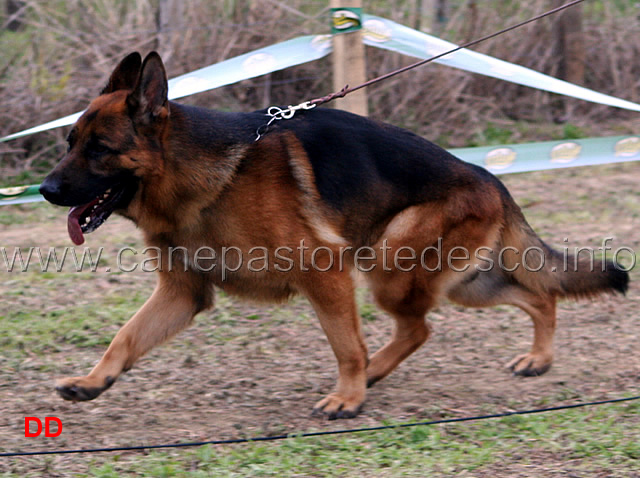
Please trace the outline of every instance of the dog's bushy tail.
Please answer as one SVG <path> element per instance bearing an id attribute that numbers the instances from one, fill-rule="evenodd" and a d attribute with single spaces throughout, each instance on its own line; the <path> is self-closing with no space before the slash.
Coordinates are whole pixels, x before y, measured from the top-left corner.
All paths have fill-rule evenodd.
<path id="1" fill-rule="evenodd" d="M 519 253 L 505 254 L 505 270 L 512 269 L 517 261 L 520 265 L 511 273 L 516 281 L 535 292 L 576 299 L 596 296 L 605 293 L 613 294 L 618 293 L 625 294 L 628 288 L 630 274 L 608 259 L 593 259 L 585 254 L 579 257 L 571 253 L 564 254 L 551 248 L 541 240 L 529 225 L 517 205 L 511 201 L 507 208 L 507 220 L 502 233 L 502 246 L 514 248 Z M 530 248 L 528 255 L 528 267 L 522 267 L 523 252 Z"/>

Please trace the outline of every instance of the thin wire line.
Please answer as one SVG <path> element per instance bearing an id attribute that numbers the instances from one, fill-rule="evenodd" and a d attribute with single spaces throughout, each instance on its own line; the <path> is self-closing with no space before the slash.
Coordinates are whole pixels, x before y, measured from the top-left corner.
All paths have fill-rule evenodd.
<path id="1" fill-rule="evenodd" d="M 276 441 L 294 438 L 304 438 L 370 432 L 427 426 L 442 424 L 457 423 L 535 414 L 609 404 L 627 402 L 640 399 L 640 395 L 631 397 L 588 402 L 535 409 L 515 411 L 467 417 L 452 418 L 421 422 L 337 430 L 299 433 L 251 438 L 216 440 L 170 444 L 81 449 L 45 450 L 29 452 L 21 452 L 0 453 L 0 457 L 34 456 L 108 452 L 131 451 L 192 447 L 197 447 L 207 445 L 220 445 L 243 444 L 254 442 Z"/>

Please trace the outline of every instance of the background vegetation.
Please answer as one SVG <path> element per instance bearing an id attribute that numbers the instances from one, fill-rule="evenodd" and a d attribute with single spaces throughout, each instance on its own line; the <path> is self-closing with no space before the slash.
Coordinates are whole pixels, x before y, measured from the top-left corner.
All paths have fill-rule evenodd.
<path id="1" fill-rule="evenodd" d="M 153 275 L 107 273 L 105 262 L 98 273 L 6 273 L 0 277 L 0 451 L 166 443 L 333 429 L 499 412 L 637 394 L 640 366 L 638 353 L 639 265 L 634 269 L 629 295 L 586 304 L 561 303 L 554 370 L 533 380 L 518 380 L 500 371 L 501 364 L 530 344 L 529 319 L 509 307 L 480 311 L 444 306 L 429 315 L 436 332 L 428 345 L 373 391 L 363 414 L 351 423 L 338 423 L 309 418 L 309 408 L 336 380 L 331 353 L 309 305 L 300 298 L 287 307 L 242 305 L 219 293 L 216 309 L 202 315 L 190 329 L 139 363 L 103 401 L 73 404 L 61 401 L 51 389 L 53 378 L 89 370 L 121 324 L 137 310 L 153 288 Z M 640 419 L 638 402 L 523 417 L 326 438 L 158 452 L 52 456 L 0 459 L 0 477 L 247 476 L 639 477 Z M 298 35 L 328 32 L 327 0 L 0 0 L 0 137 L 81 110 L 99 92 L 117 61 L 131 50 L 160 50 L 171 77 Z M 637 113 L 579 102 L 432 64 L 369 89 L 370 116 L 409 128 L 447 147 L 640 132 Z M 639 162 L 505 176 L 504 180 L 543 239 L 562 248 L 561 238 L 596 246 L 610 234 L 635 250 L 640 249 Z M 636 0 L 588 0 L 583 4 L 580 43 L 585 55 L 581 80 L 587 87 L 636 102 L 640 100 L 639 11 Z M 365 0 L 365 11 L 414 27 L 430 27 L 448 41 L 464 42 L 543 11 L 558 1 L 464 0 Z M 331 92 L 331 63 L 326 59 L 185 99 L 189 103 L 245 112 L 272 104 L 288 104 Z M 479 51 L 556 76 L 568 74 L 558 41 L 559 18 L 547 19 L 478 47 Z M 36 245 L 67 246 L 65 211 L 43 203 L 0 207 L 0 244 L 9 248 Z M 36 183 L 64 151 L 67 127 L 0 145 L 0 185 Z M 142 250 L 141 237 L 132 224 L 115 217 L 100 235 L 90 237 L 91 245 L 106 245 L 111 254 L 125 244 Z M 376 350 L 390 334 L 391 321 L 363 294 L 359 302 L 369 345 Z M 66 430 L 57 440 L 35 441 L 23 437 L 24 416 L 61 416 Z M 396 54 L 367 48 L 369 78 L 412 61 Z M 422 8 L 427 4 L 440 6 L 441 22 L 428 24 Z"/>
<path id="2" fill-rule="evenodd" d="M 171 77 L 298 35 L 328 32 L 328 2 L 316 0 L 240 0 L 179 2 L 164 0 L 0 0 L 0 94 L 3 102 L 0 112 L 0 137 L 83 109 L 99 91 L 118 60 L 131 50 L 160 50 Z M 625 134 L 633 131 L 632 114 L 612 108 L 562 99 L 557 96 L 433 64 L 369 88 L 370 115 L 410 129 L 446 147 L 539 140 L 590 135 Z M 586 1 L 581 12 L 580 46 L 584 54 L 583 84 L 590 88 L 636 102 L 640 99 L 640 44 L 637 40 L 639 8 L 634 0 L 602 1 Z M 431 28 L 441 37 L 454 42 L 465 42 L 541 12 L 559 2 L 552 0 L 521 2 L 505 0 L 439 0 L 440 22 L 428 24 L 424 17 L 426 0 L 394 0 L 389 2 L 366 1 L 364 10 L 413 27 Z M 330 59 L 325 59 L 192 97 L 184 101 L 214 108 L 247 111 L 270 105 L 300 101 L 332 91 Z M 566 75 L 558 40 L 560 17 L 543 20 L 479 46 L 476 50 L 556 76 Z M 63 152 L 66 129 L 62 128 L 0 145 L 0 176 L 2 185 L 37 182 Z M 414 60 L 399 55 L 367 48 L 368 77 L 372 77 Z"/>

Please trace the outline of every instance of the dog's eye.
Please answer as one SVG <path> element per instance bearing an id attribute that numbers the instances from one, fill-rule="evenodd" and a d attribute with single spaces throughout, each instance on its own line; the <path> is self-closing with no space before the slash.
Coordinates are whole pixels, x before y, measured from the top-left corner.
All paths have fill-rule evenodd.
<path id="1" fill-rule="evenodd" d="M 99 154 L 105 154 L 109 152 L 110 150 L 109 148 L 101 144 L 98 144 L 94 146 L 93 145 L 92 150 L 93 152 Z"/>
<path id="2" fill-rule="evenodd" d="M 113 152 L 113 150 L 107 146 L 101 143 L 96 141 L 92 141 L 87 147 L 86 152 L 87 156 L 97 159 L 105 155 Z"/>

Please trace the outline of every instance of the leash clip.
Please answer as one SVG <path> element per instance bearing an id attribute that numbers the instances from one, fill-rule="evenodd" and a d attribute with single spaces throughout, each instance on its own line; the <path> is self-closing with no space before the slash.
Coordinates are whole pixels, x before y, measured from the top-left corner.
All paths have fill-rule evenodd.
<path id="1" fill-rule="evenodd" d="M 311 103 L 309 100 L 300 104 L 294 106 L 290 105 L 284 110 L 276 106 L 270 107 L 267 111 L 267 115 L 271 116 L 275 119 L 291 119 L 294 115 L 296 111 L 301 110 L 308 110 L 313 108 L 317 105 Z"/>
<path id="2" fill-rule="evenodd" d="M 306 110 L 313 109 L 317 105 L 309 101 L 307 101 L 294 106 L 290 105 L 284 109 L 277 106 L 272 106 L 268 108 L 266 115 L 270 117 L 269 121 L 264 125 L 258 128 L 256 132 L 257 136 L 255 141 L 258 141 L 266 132 L 271 123 L 276 120 L 291 119 L 298 110 Z"/>

